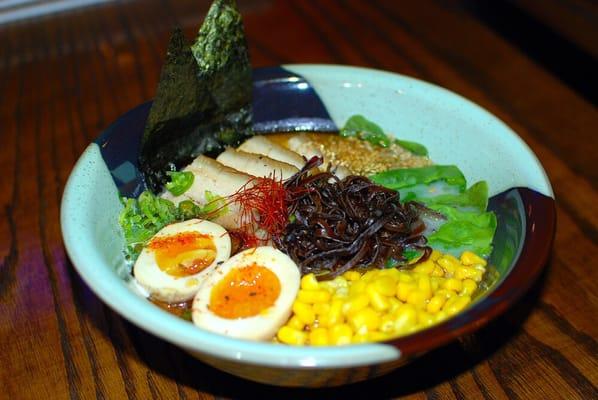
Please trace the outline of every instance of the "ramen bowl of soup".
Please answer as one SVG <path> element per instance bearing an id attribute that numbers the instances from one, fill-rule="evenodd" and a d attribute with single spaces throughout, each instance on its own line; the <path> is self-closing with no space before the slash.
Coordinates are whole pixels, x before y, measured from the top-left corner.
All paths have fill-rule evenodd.
<path id="1" fill-rule="evenodd" d="M 555 203 L 550 183 L 538 159 L 517 134 L 487 111 L 454 93 L 428 83 L 394 73 L 354 67 L 323 65 L 287 65 L 253 71 L 253 137 L 216 155 L 200 154 L 172 176 L 171 188 L 155 194 L 147 191 L 138 166 L 139 145 L 151 103 L 143 104 L 123 115 L 87 147 L 72 171 L 62 199 L 61 220 L 65 246 L 76 270 L 98 297 L 126 320 L 223 371 L 254 381 L 283 386 L 333 386 L 361 381 L 390 371 L 465 334 L 472 333 L 516 303 L 542 271 L 551 247 L 555 228 Z M 173 217 L 136 241 L 140 221 L 148 210 L 171 212 Z"/>

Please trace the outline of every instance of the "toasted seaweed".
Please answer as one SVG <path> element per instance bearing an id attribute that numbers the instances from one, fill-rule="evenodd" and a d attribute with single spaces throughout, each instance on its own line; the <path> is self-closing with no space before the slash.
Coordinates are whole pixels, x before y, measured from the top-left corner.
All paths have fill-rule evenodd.
<path id="1" fill-rule="evenodd" d="M 155 193 L 159 192 L 167 180 L 167 172 L 183 167 L 199 154 L 217 155 L 228 145 L 236 146 L 245 138 L 251 135 L 251 92 L 252 86 L 251 69 L 241 16 L 234 0 L 215 0 L 208 13 L 193 45 L 189 45 L 180 29 L 176 29 L 172 35 L 157 91 L 145 128 L 141 144 L 139 163 L 146 185 Z"/>

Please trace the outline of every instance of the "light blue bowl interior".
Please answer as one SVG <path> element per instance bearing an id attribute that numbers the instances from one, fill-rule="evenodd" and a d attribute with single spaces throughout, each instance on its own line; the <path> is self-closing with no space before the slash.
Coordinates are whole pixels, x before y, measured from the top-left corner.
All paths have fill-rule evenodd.
<path id="1" fill-rule="evenodd" d="M 351 114 L 363 114 L 400 138 L 421 142 L 427 146 L 434 161 L 443 164 L 457 164 L 470 182 L 487 179 L 492 194 L 517 186 L 527 187 L 552 198 L 552 189 L 543 169 L 535 156 L 523 141 L 503 123 L 483 109 L 455 94 L 435 86 L 396 74 L 359 68 L 322 65 L 290 65 L 284 67 L 303 76 L 313 85 L 337 126 L 341 126 Z M 371 344 L 342 347 L 296 347 L 234 339 L 204 331 L 160 309 L 135 293 L 130 284 L 130 274 L 123 257 L 124 240 L 118 225 L 118 215 L 121 209 L 118 191 L 97 144 L 93 143 L 85 151 L 74 168 L 65 188 L 61 212 L 61 221 L 66 249 L 81 277 L 103 301 L 129 321 L 165 340 L 193 352 L 251 364 L 285 367 L 320 367 L 333 368 L 365 365 L 397 360 L 401 355 L 400 350 L 385 344 Z"/>

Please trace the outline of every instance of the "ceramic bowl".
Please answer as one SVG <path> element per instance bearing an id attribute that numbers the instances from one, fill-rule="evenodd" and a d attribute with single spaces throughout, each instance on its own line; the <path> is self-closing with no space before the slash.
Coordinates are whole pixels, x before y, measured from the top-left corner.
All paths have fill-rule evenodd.
<path id="1" fill-rule="evenodd" d="M 387 342 L 335 347 L 295 347 L 271 343 L 239 340 L 205 331 L 160 309 L 130 289 L 131 276 L 123 257 L 123 238 L 117 220 L 121 205 L 118 195 L 136 196 L 144 189 L 137 168 L 139 141 L 151 103 L 146 103 L 124 114 L 87 147 L 71 173 L 62 199 L 61 222 L 65 246 L 75 268 L 92 290 L 117 313 L 139 327 L 186 350 L 204 362 L 235 375 L 259 382 L 287 386 L 333 386 L 364 380 L 390 371 L 424 353 L 477 329 L 512 305 L 529 287 L 539 274 L 548 257 L 555 231 L 555 205 L 550 184 L 540 163 L 528 146 L 507 126 L 485 110 L 458 95 L 436 86 L 398 74 L 354 67 L 322 65 L 289 65 L 281 67 L 258 69 L 254 72 L 254 130 L 264 132 L 286 130 L 334 131 L 353 114 L 363 114 L 400 138 L 425 143 L 435 163 L 459 165 L 469 182 L 485 179 L 489 183 L 491 197 L 489 206 L 498 216 L 498 226 L 490 262 L 495 270 L 495 279 L 488 283 L 490 289 L 467 309 L 452 319 L 423 331 Z"/>

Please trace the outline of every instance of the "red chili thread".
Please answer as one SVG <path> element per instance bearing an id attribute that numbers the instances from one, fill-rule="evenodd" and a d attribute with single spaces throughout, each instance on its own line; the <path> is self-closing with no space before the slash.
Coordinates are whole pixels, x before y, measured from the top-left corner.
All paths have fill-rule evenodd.
<path id="1" fill-rule="evenodd" d="M 279 235 L 285 228 L 288 222 L 287 199 L 287 191 L 284 187 L 282 178 L 277 178 L 275 173 L 267 177 L 253 177 L 235 193 L 228 197 L 229 202 L 238 204 L 241 212 L 240 219 L 241 230 L 245 232 L 244 239 L 253 240 L 266 242 L 274 236 Z M 267 237 L 261 239 L 256 237 L 256 229 L 260 229 L 266 233 Z"/>

